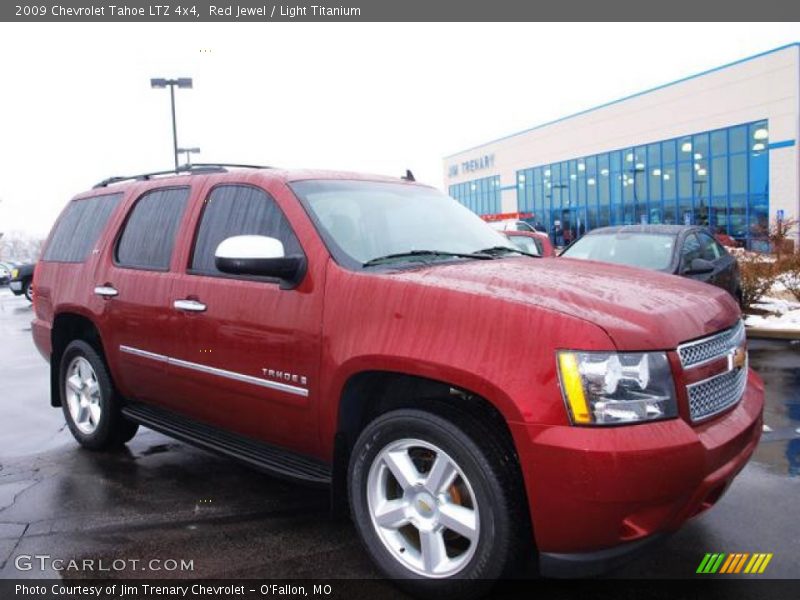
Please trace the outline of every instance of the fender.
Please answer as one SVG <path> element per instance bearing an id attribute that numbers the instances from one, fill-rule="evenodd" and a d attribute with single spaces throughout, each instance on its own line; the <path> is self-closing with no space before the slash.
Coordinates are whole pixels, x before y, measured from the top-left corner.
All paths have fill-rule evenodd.
<path id="1" fill-rule="evenodd" d="M 322 387 L 322 397 L 328 400 L 320 405 L 321 447 L 325 455 L 330 457 L 332 452 L 334 437 L 337 431 L 341 403 L 346 385 L 354 377 L 360 374 L 370 372 L 387 372 L 427 379 L 480 396 L 496 408 L 507 422 L 523 420 L 522 414 L 507 393 L 490 381 L 477 374 L 442 363 L 418 360 L 410 357 L 383 355 L 359 355 L 351 358 L 335 370 L 329 382 Z"/>

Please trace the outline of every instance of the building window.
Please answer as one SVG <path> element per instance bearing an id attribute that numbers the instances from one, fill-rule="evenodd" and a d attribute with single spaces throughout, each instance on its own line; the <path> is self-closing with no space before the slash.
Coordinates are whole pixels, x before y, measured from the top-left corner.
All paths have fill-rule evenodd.
<path id="1" fill-rule="evenodd" d="M 449 195 L 480 216 L 498 214 L 501 208 L 501 185 L 499 176 L 492 176 L 449 186 Z M 524 193 L 524 175 L 518 175 L 518 193 L 521 197 Z"/>
<path id="2" fill-rule="evenodd" d="M 531 213 L 551 233 L 558 224 L 568 238 L 581 235 L 589 229 L 611 225 L 644 224 L 695 224 L 709 227 L 713 232 L 724 232 L 750 247 L 758 247 L 769 219 L 769 130 L 767 121 L 763 120 L 712 131 L 699 132 L 673 139 L 657 141 L 638 147 L 625 148 L 518 171 L 518 210 Z"/>

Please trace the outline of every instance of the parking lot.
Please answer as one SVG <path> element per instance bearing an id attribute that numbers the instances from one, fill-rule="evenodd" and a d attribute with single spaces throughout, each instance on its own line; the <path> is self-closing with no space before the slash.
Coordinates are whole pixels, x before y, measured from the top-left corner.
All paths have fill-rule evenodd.
<path id="1" fill-rule="evenodd" d="M 0 577 L 59 577 L 51 568 L 20 571 L 14 566 L 18 555 L 47 554 L 54 558 L 157 561 L 148 573 L 138 573 L 142 563 L 132 563 L 124 570 L 102 576 L 274 578 L 370 578 L 379 576 L 360 546 L 350 522 L 329 519 L 326 491 L 286 483 L 143 429 L 122 454 L 91 453 L 78 448 L 66 428 L 61 411 L 49 407 L 48 367 L 30 340 L 31 307 L 26 300 L 0 288 L 0 371 L 3 375 L 0 396 Z M 797 502 L 800 497 L 800 343 L 750 341 L 751 364 L 767 382 L 766 431 L 752 461 L 715 508 L 697 518 L 665 542 L 609 576 L 614 577 L 692 577 L 705 552 L 774 552 L 774 557 L 763 577 L 788 578 L 800 574 L 800 538 L 797 534 Z M 193 562 L 189 572 L 156 568 L 169 560 Z"/>

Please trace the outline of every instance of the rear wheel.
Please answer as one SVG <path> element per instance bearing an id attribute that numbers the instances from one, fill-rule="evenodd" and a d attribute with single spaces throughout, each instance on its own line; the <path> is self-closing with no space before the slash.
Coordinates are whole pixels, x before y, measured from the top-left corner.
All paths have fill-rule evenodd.
<path id="1" fill-rule="evenodd" d="M 132 438 L 138 429 L 138 425 L 125 419 L 120 412 L 120 399 L 114 388 L 105 363 L 92 346 L 81 340 L 75 340 L 68 345 L 63 354 L 60 365 L 60 384 L 62 408 L 68 425 L 75 439 L 83 446 L 89 449 L 98 450 L 121 446 Z"/>
<path id="2" fill-rule="evenodd" d="M 368 425 L 357 440 L 351 459 L 349 477 L 349 491 L 352 513 L 359 533 L 369 553 L 387 577 L 402 580 L 399 584 L 416 594 L 472 595 L 484 590 L 494 580 L 509 573 L 524 555 L 528 537 L 526 508 L 516 465 L 493 433 L 458 412 L 444 417 L 421 410 L 403 409 L 384 414 Z"/>

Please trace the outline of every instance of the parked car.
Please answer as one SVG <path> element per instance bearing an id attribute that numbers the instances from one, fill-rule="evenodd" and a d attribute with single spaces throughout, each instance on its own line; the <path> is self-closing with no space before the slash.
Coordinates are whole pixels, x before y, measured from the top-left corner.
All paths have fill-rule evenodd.
<path id="1" fill-rule="evenodd" d="M 735 248 L 739 246 L 734 238 L 727 234 L 723 231 L 720 231 L 713 236 L 723 247 L 730 248 Z"/>
<path id="2" fill-rule="evenodd" d="M 32 302 L 32 283 L 35 266 L 35 264 L 23 264 L 12 268 L 9 283 L 9 287 L 15 295 L 24 295 L 28 300 Z"/>
<path id="3" fill-rule="evenodd" d="M 561 252 L 561 257 L 607 262 L 644 268 L 678 275 L 714 285 L 727 291 L 740 302 L 742 294 L 739 269 L 736 259 L 704 228 L 697 226 L 663 225 L 632 225 L 594 229 Z"/>
<path id="4" fill-rule="evenodd" d="M 504 235 L 509 238 L 512 243 L 520 249 L 527 253 L 543 257 L 555 257 L 555 251 L 548 235 L 544 233 L 525 231 L 503 231 Z"/>
<path id="5" fill-rule="evenodd" d="M 206 449 L 231 456 L 281 477 L 330 487 L 334 510 L 349 510 L 364 547 L 383 573 L 414 593 L 465 594 L 511 574 L 535 552 L 543 575 L 594 574 L 634 554 L 714 504 L 750 458 L 762 431 L 763 382 L 748 368 L 743 325 L 738 307 L 728 293 L 688 280 L 618 265 L 527 257 L 468 209 L 433 188 L 401 179 L 340 173 L 203 166 L 175 175 L 145 175 L 107 180 L 73 198 L 55 224 L 36 269 L 33 340 L 51 366 L 51 405 L 61 407 L 74 438 L 87 449 L 110 449 L 131 440 L 140 424 Z"/>
<path id="6" fill-rule="evenodd" d="M 0 262 L 0 285 L 6 285 L 9 283 L 11 276 L 11 271 L 16 265 L 12 263 L 4 262 Z"/>

